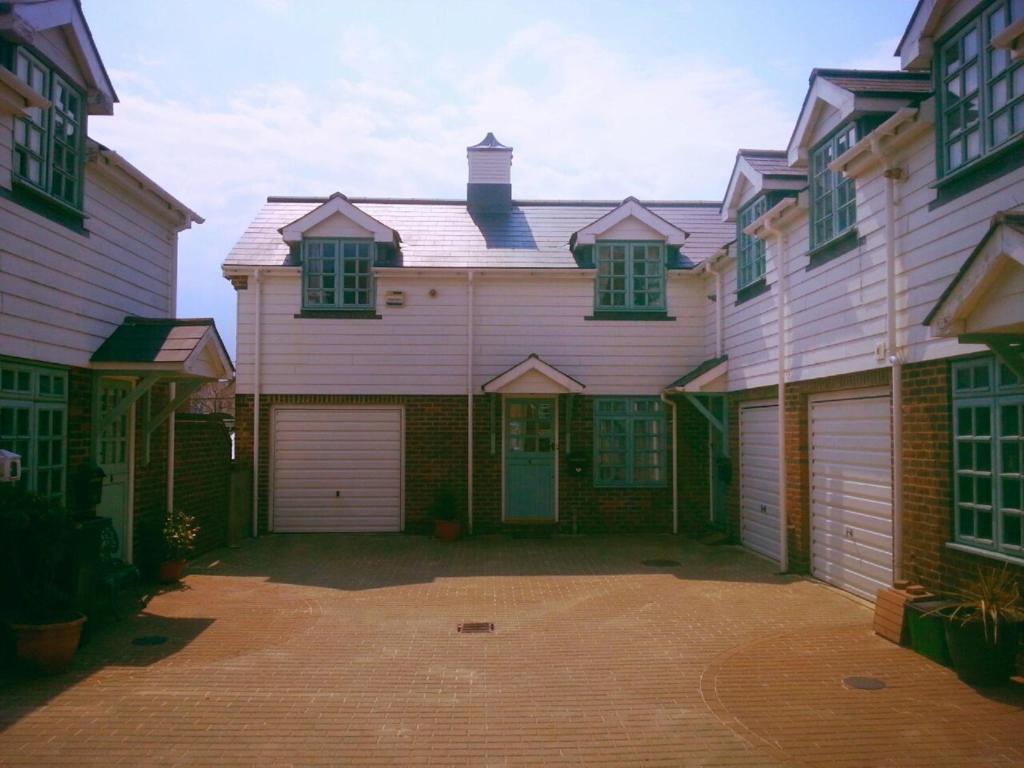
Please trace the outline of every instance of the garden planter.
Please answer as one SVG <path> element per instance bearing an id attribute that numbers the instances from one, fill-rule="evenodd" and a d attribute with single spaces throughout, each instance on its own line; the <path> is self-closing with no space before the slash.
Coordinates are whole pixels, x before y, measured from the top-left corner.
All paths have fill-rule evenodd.
<path id="1" fill-rule="evenodd" d="M 959 678 L 968 684 L 985 685 L 994 685 L 1006 682 L 1014 673 L 1020 633 L 1020 623 L 1004 623 L 999 626 L 998 645 L 986 641 L 982 624 L 978 622 L 963 623 L 956 619 L 949 619 L 945 626 L 946 639 L 953 666 Z"/>
<path id="2" fill-rule="evenodd" d="M 461 534 L 461 526 L 459 520 L 434 520 L 434 529 L 435 537 L 440 540 L 452 542 L 458 540 Z"/>
<path id="3" fill-rule="evenodd" d="M 68 621 L 45 624 L 10 624 L 15 636 L 17 658 L 46 674 L 52 674 L 65 670 L 71 663 L 77 650 L 86 616 L 79 614 L 75 618 Z"/>
<path id="4" fill-rule="evenodd" d="M 159 564 L 158 577 L 158 581 L 165 584 L 179 582 L 182 577 L 187 561 L 183 559 L 181 560 L 171 560 L 163 561 Z"/>
<path id="5" fill-rule="evenodd" d="M 911 647 L 918 653 L 938 663 L 948 667 L 952 664 L 945 635 L 945 628 L 949 618 L 941 613 L 947 602 L 941 600 L 929 600 L 907 604 L 907 612 Z"/>

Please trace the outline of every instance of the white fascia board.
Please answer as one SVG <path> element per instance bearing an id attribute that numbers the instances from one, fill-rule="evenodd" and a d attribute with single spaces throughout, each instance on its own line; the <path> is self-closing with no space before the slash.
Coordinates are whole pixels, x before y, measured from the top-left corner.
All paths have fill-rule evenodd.
<path id="1" fill-rule="evenodd" d="M 398 241 L 397 233 L 350 202 L 341 194 L 335 193 L 326 202 L 279 230 L 287 243 L 301 242 L 304 233 L 334 215 L 339 214 L 374 234 L 374 242 L 392 244 Z"/>
<path id="2" fill-rule="evenodd" d="M 824 106 L 831 106 L 837 110 L 844 119 L 853 113 L 856 108 L 856 101 L 853 94 L 818 75 L 810 88 L 787 151 L 787 159 L 790 166 L 804 166 L 808 161 L 811 135 Z"/>
<path id="3" fill-rule="evenodd" d="M 192 352 L 185 361 L 182 367 L 186 372 L 202 378 L 218 380 L 233 378 L 234 372 L 230 359 L 226 356 L 226 352 L 216 338 L 216 332 L 213 326 L 210 326 Z M 203 369 L 207 367 L 204 362 L 203 358 L 208 348 L 212 350 L 217 366 L 215 370 L 209 371 Z"/>
<path id="4" fill-rule="evenodd" d="M 724 200 L 721 217 L 723 222 L 733 221 L 738 213 L 741 196 L 742 186 L 740 182 L 743 178 L 754 188 L 755 194 L 761 190 L 764 180 L 762 174 L 754 169 L 741 154 L 737 159 L 734 171 L 729 181 Z"/>
<path id="5" fill-rule="evenodd" d="M 599 236 L 620 222 L 630 217 L 635 218 L 665 237 L 667 245 L 682 246 L 689 234 L 651 211 L 634 199 L 629 199 L 615 209 L 606 214 L 580 230 L 576 234 L 576 245 L 594 245 Z"/>
<path id="6" fill-rule="evenodd" d="M 530 355 L 527 359 L 487 382 L 482 386 L 482 390 L 487 393 L 497 393 L 529 372 L 537 372 L 551 381 L 567 393 L 581 393 L 585 387 L 582 383 L 563 373 L 535 355 Z"/>

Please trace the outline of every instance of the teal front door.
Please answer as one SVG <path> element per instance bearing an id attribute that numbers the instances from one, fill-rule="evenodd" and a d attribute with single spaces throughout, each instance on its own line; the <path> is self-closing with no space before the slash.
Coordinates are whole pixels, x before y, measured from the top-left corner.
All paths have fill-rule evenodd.
<path id="1" fill-rule="evenodd" d="M 105 475 L 101 501 L 97 508 L 97 515 L 110 518 L 119 542 L 118 557 L 131 561 L 130 539 L 132 535 L 131 522 L 128 511 L 129 499 L 129 467 L 131 460 L 131 409 L 111 423 L 96 436 L 96 458 Z M 98 389 L 96 407 L 97 421 L 116 408 L 131 391 L 131 383 L 124 381 L 103 379 L 96 382 Z"/>
<path id="2" fill-rule="evenodd" d="M 506 491 L 505 520 L 511 522 L 554 522 L 556 518 L 555 508 L 556 439 L 556 400 L 552 398 L 515 398 L 506 401 L 505 448 L 506 464 Z"/>

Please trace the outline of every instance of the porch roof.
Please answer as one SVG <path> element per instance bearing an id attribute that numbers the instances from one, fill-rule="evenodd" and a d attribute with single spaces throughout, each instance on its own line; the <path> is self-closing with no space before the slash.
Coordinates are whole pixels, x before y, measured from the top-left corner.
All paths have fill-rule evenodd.
<path id="1" fill-rule="evenodd" d="M 224 379 L 233 377 L 234 369 L 227 351 L 211 318 L 145 318 L 128 316 L 91 356 L 91 367 L 98 370 L 135 374 L 146 373 L 157 373 L 176 378 Z"/>
<path id="2" fill-rule="evenodd" d="M 583 391 L 585 385 L 562 371 L 544 361 L 537 354 L 530 354 L 527 358 L 483 384 L 482 388 L 485 393 L 530 394 L 547 394 L 578 393 Z"/>

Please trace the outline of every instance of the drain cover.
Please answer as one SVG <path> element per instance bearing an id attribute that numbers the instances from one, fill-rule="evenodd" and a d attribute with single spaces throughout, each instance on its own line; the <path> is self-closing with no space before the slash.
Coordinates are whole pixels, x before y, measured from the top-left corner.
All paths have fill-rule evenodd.
<path id="1" fill-rule="evenodd" d="M 137 636 L 131 642 L 132 644 L 138 646 L 150 646 L 161 645 L 167 642 L 168 638 L 165 636 L 159 635 Z"/>
<path id="2" fill-rule="evenodd" d="M 458 625 L 458 633 L 494 633 L 494 624 L 486 622 L 466 622 Z"/>
<path id="3" fill-rule="evenodd" d="M 886 688 L 886 684 L 881 680 L 877 678 L 869 677 L 852 676 L 842 679 L 843 686 L 849 689 L 866 690 L 880 690 Z"/>
<path id="4" fill-rule="evenodd" d="M 642 561 L 643 565 L 651 567 L 666 568 L 680 566 L 681 562 L 676 560 L 668 559 L 650 559 Z"/>

